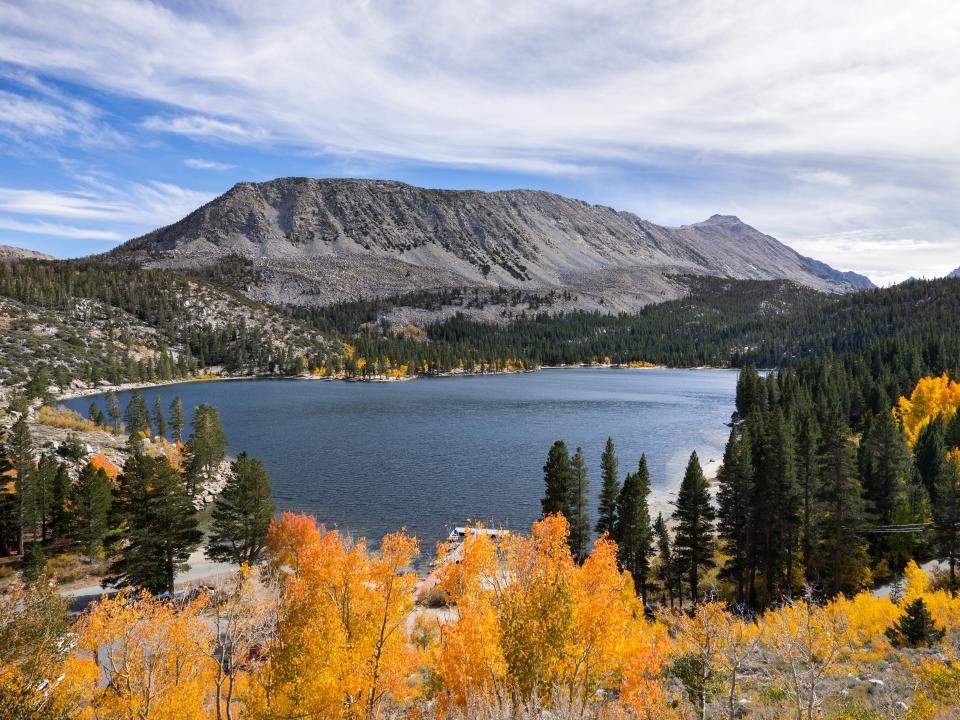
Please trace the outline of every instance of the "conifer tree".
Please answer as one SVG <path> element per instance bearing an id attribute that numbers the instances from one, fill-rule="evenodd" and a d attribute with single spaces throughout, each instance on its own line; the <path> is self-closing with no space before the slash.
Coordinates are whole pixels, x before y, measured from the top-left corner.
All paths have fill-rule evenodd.
<path id="1" fill-rule="evenodd" d="M 804 575 L 807 585 L 813 581 L 813 560 L 818 541 L 818 521 L 820 516 L 819 501 L 821 494 L 819 482 L 819 430 L 813 412 L 807 409 L 800 415 L 796 425 L 796 479 L 799 498 L 800 552 L 800 560 L 804 569 Z"/>
<path id="2" fill-rule="evenodd" d="M 187 443 L 187 448 L 190 458 L 188 469 L 188 483 L 190 494 L 195 494 L 197 488 L 210 478 L 215 470 L 223 460 L 227 445 L 227 439 L 221 424 L 218 409 L 202 403 L 195 410 L 191 424 L 193 432 Z"/>
<path id="3" fill-rule="evenodd" d="M 874 522 L 882 526 L 911 521 L 908 510 L 908 488 L 913 468 L 912 458 L 905 434 L 897 425 L 890 411 L 869 418 L 860 446 L 860 465 L 864 491 Z M 900 571 L 910 558 L 904 555 L 901 539 L 889 534 L 875 533 L 870 537 L 872 558 L 876 561 L 881 561 L 885 568 L 880 576 L 887 576 Z"/>
<path id="4" fill-rule="evenodd" d="M 597 522 L 594 530 L 599 534 L 607 533 L 613 535 L 616 523 L 616 509 L 617 499 L 620 492 L 620 485 L 618 473 L 618 462 L 612 438 L 608 437 L 605 448 L 601 456 L 601 480 L 602 480 Z"/>
<path id="5" fill-rule="evenodd" d="M 650 519 L 648 501 L 650 490 L 650 481 L 647 461 L 645 454 L 641 456 L 637 472 L 627 475 L 617 501 L 617 520 L 615 528 L 615 538 L 618 544 L 618 554 L 621 565 L 632 574 L 637 593 L 646 601 L 649 572 L 649 557 L 651 552 L 653 536 Z"/>
<path id="6" fill-rule="evenodd" d="M 954 594 L 958 589 L 957 566 L 960 561 L 960 453 L 954 451 L 950 456 L 950 460 L 943 467 L 936 485 L 936 494 L 937 500 L 933 505 L 933 509 L 938 555 L 947 561 L 949 570 L 950 588 Z"/>
<path id="7" fill-rule="evenodd" d="M 40 529 L 40 542 L 47 542 L 51 522 L 52 498 L 53 487 L 60 464 L 53 455 L 43 454 L 38 462 L 34 477 L 34 505 L 36 516 Z"/>
<path id="8" fill-rule="evenodd" d="M 570 529 L 568 540 L 571 549 L 571 553 L 577 562 L 582 562 L 587 556 L 590 538 L 589 505 L 589 476 L 582 449 L 578 447 L 571 461 L 571 480 L 569 504 L 570 514 L 568 518 Z"/>
<path id="9" fill-rule="evenodd" d="M 107 411 L 107 415 L 109 416 L 114 433 L 119 435 L 122 431 L 122 414 L 119 402 L 115 392 L 111 390 L 107 392 L 105 399 Z"/>
<path id="10" fill-rule="evenodd" d="M 154 397 L 153 410 L 153 424 L 155 431 L 155 435 L 165 439 L 167 436 L 167 425 L 159 394 Z"/>
<path id="11" fill-rule="evenodd" d="M 944 437 L 944 429 L 942 418 L 938 416 L 929 422 L 920 432 L 914 447 L 914 453 L 915 463 L 923 483 L 926 488 L 931 500 L 935 505 L 937 500 L 936 489 L 937 484 L 945 469 L 947 449 Z"/>
<path id="12" fill-rule="evenodd" d="M 544 473 L 545 494 L 541 502 L 543 516 L 559 512 L 569 519 L 570 513 L 569 502 L 573 480 L 570 458 L 567 447 L 563 441 L 558 440 L 553 445 L 548 453 L 548 457 L 543 469 Z"/>
<path id="13" fill-rule="evenodd" d="M 24 555 L 26 533 L 34 528 L 36 519 L 35 496 L 35 478 L 36 468 L 33 455 L 34 451 L 33 439 L 29 430 L 24 412 L 13 426 L 9 443 L 9 452 L 11 464 L 16 474 L 15 491 L 17 506 L 18 530 L 18 554 Z"/>
<path id="14" fill-rule="evenodd" d="M 101 555 L 103 544 L 109 530 L 109 520 L 112 501 L 112 484 L 110 479 L 102 468 L 96 468 L 89 462 L 81 471 L 76 483 L 71 488 L 69 494 L 70 519 L 74 537 L 82 545 L 87 556 L 93 560 Z"/>
<path id="15" fill-rule="evenodd" d="M 271 490 L 267 474 L 260 461 L 243 452 L 231 463 L 231 474 L 223 490 L 216 499 L 212 515 L 212 525 L 206 551 L 207 557 L 218 562 L 231 562 L 239 565 L 245 563 L 252 565 L 257 562 L 265 546 L 268 529 L 275 510 L 271 497 Z"/>
<path id="16" fill-rule="evenodd" d="M 51 528 L 55 537 L 62 538 L 68 531 L 69 522 L 67 505 L 71 482 L 67 467 L 64 463 L 59 463 L 53 481 L 51 489 Z"/>
<path id="17" fill-rule="evenodd" d="M 675 589 L 677 589 L 676 596 L 681 596 L 678 586 L 678 576 L 669 531 L 661 512 L 654 522 L 653 529 L 656 540 L 658 562 L 657 577 L 668 596 L 670 608 L 674 606 Z"/>
<path id="18" fill-rule="evenodd" d="M 180 396 L 175 396 L 170 405 L 169 410 L 170 424 L 174 442 L 177 443 L 183 442 L 183 434 L 186 424 L 186 418 L 183 404 Z"/>
<path id="19" fill-rule="evenodd" d="M 145 401 L 141 392 L 137 389 L 134 393 L 125 411 L 125 420 L 127 433 L 132 438 L 145 434 L 149 434 L 151 429 L 151 422 L 148 409 Z"/>
<path id="20" fill-rule="evenodd" d="M 723 541 L 725 553 L 728 557 L 721 574 L 734 584 L 736 603 L 743 605 L 748 602 L 752 574 L 751 569 L 752 553 L 751 544 L 754 534 L 753 500 L 754 494 L 752 456 L 748 436 L 732 428 L 725 450 L 723 462 L 717 474 L 718 490 L 717 530 L 719 538 Z"/>
<path id="21" fill-rule="evenodd" d="M 88 415 L 89 419 L 97 426 L 103 426 L 106 422 L 106 418 L 96 402 L 92 402 L 90 405 Z"/>
<path id="22" fill-rule="evenodd" d="M 131 585 L 145 588 L 155 593 L 165 591 L 173 595 L 175 577 L 178 572 L 189 569 L 188 560 L 190 555 L 200 544 L 203 534 L 199 531 L 196 514 L 182 478 L 164 457 L 154 458 L 136 452 L 128 460 L 119 478 L 114 504 L 117 516 L 122 521 L 121 534 L 123 545 L 119 555 L 111 565 L 109 583 L 115 586 Z"/>
<path id="23" fill-rule="evenodd" d="M 856 472 L 855 449 L 850 439 L 850 433 L 841 409 L 837 405 L 830 414 L 822 430 L 820 453 L 820 464 L 822 483 L 822 500 L 825 514 L 820 546 L 821 559 L 819 563 L 827 591 L 832 595 L 842 592 L 852 593 L 860 590 L 870 579 L 866 547 L 862 532 L 865 521 L 865 509 L 860 482 Z"/>
<path id="24" fill-rule="evenodd" d="M 945 630 L 937 627 L 933 618 L 922 597 L 917 597 L 906 609 L 904 615 L 885 632 L 887 636 L 895 647 L 933 647 L 941 641 L 945 634 Z"/>
<path id="25" fill-rule="evenodd" d="M 691 456 L 678 495 L 673 517 L 676 522 L 674 549 L 677 561 L 687 577 L 692 603 L 699 601 L 699 582 L 702 571 L 714 566 L 714 541 L 713 532 L 714 510 L 711 504 L 706 481 L 696 451 Z"/>

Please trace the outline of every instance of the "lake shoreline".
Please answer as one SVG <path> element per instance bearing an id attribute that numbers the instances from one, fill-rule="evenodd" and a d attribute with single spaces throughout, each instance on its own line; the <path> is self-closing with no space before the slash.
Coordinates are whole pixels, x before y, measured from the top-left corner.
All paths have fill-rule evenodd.
<path id="1" fill-rule="evenodd" d="M 518 369 L 481 372 L 449 371 L 433 374 L 419 374 L 401 377 L 393 377 L 380 375 L 367 377 L 335 377 L 306 374 L 300 375 L 277 375 L 261 374 L 255 375 L 221 374 L 180 378 L 159 382 L 125 383 L 67 390 L 56 395 L 53 402 L 103 395 L 109 392 L 121 392 L 166 387 L 173 385 L 223 381 L 266 380 L 313 381 L 367 383 L 388 383 L 445 378 L 468 378 L 535 373 L 545 370 L 582 370 L 586 369 L 624 371 L 675 370 L 697 371 L 716 370 L 739 371 L 739 368 L 715 366 L 673 367 L 658 364 L 629 367 L 631 366 L 607 364 L 579 364 L 577 365 L 546 365 L 528 369 Z"/>

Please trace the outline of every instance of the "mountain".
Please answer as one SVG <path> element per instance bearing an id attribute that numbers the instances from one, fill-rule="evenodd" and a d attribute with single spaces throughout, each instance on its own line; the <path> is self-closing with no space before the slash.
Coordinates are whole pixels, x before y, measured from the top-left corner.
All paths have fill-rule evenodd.
<path id="1" fill-rule="evenodd" d="M 960 278 L 960 268 L 957 268 L 957 269 L 950 273 L 947 277 L 954 278 Z"/>
<path id="2" fill-rule="evenodd" d="M 716 215 L 701 223 L 672 228 L 656 225 L 631 214 L 542 191 L 516 190 L 495 192 L 431 190 L 391 181 L 286 178 L 260 183 L 242 182 L 179 222 L 125 243 L 108 255 L 113 260 L 133 260 L 147 266 L 195 269 L 220 265 L 228 258 L 242 257 L 245 264 L 240 290 L 257 301 L 314 306 L 360 297 L 384 297 L 441 288 L 468 288 L 480 293 L 502 287 L 534 292 L 566 291 L 573 306 L 590 309 L 629 310 L 687 294 L 687 285 L 676 276 L 713 276 L 734 279 L 788 279 L 825 292 L 845 292 L 873 285 L 864 277 L 844 274 L 802 255 L 732 216 Z"/>
<path id="3" fill-rule="evenodd" d="M 40 252 L 18 247 L 0 244 L 0 262 L 5 261 L 28 259 L 33 259 L 52 260 L 57 259 L 53 256 Z"/>

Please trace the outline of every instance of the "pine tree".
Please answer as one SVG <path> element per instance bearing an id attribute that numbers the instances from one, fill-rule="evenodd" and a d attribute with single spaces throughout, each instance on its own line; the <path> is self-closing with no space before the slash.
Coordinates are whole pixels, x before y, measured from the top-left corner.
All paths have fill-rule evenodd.
<path id="1" fill-rule="evenodd" d="M 238 565 L 245 563 L 252 565 L 257 562 L 265 546 L 267 531 L 275 510 L 271 497 L 271 490 L 267 474 L 260 461 L 242 452 L 231 465 L 231 475 L 222 491 L 216 500 L 212 514 L 212 525 L 206 551 L 207 557 L 218 562 L 232 562 Z"/>
<path id="2" fill-rule="evenodd" d="M 612 536 L 616 525 L 616 509 L 617 499 L 620 492 L 620 484 L 618 474 L 618 462 L 612 438 L 608 437 L 605 448 L 601 456 L 601 473 L 602 481 L 598 513 L 598 519 L 594 530 L 599 534 L 608 533 Z"/>
<path id="3" fill-rule="evenodd" d="M 153 405 L 153 423 L 155 430 L 155 435 L 162 438 L 167 438 L 167 425 L 162 404 L 159 395 L 156 394 Z"/>
<path id="4" fill-rule="evenodd" d="M 64 463 L 59 463 L 53 481 L 51 489 L 51 528 L 55 537 L 61 538 L 67 533 L 69 523 L 67 505 L 71 482 L 67 467 Z"/>
<path id="5" fill-rule="evenodd" d="M 752 456 L 748 436 L 733 428 L 731 432 L 725 450 L 723 461 L 717 476 L 718 488 L 718 536 L 723 541 L 725 553 L 728 557 L 721 574 L 732 582 L 735 588 L 736 602 L 740 605 L 746 604 L 749 598 L 752 575 L 751 568 L 752 553 L 751 544 L 754 534 L 753 498 L 754 494 Z"/>
<path id="6" fill-rule="evenodd" d="M 668 529 L 661 513 L 659 513 L 653 525 L 653 531 L 656 538 L 658 562 L 657 577 L 668 595 L 670 608 L 674 606 L 674 591 L 677 586 L 678 575 L 670 537 Z M 682 594 L 678 590 L 677 597 Z"/>
<path id="7" fill-rule="evenodd" d="M 906 523 L 911 521 L 908 505 L 908 487 L 913 469 L 912 457 L 903 431 L 899 428 L 890 412 L 882 412 L 869 420 L 860 445 L 860 464 L 864 493 L 869 504 L 873 520 L 882 527 L 901 522 Z M 885 570 L 877 575 L 883 578 L 899 572 L 910 558 L 909 549 L 903 546 L 902 539 L 891 534 L 875 533 L 871 537 L 871 556 L 876 561 L 881 561 Z"/>
<path id="8" fill-rule="evenodd" d="M 210 478 L 224 458 L 227 445 L 227 439 L 220 421 L 219 411 L 213 406 L 202 404 L 195 409 L 191 424 L 193 432 L 187 443 L 187 449 L 190 459 L 187 473 L 188 477 L 190 494 L 195 494 L 197 488 Z"/>
<path id="9" fill-rule="evenodd" d="M 886 631 L 886 635 L 895 647 L 932 647 L 938 644 L 943 638 L 946 630 L 938 628 L 922 597 L 918 597 L 907 607 L 903 616 L 890 628 Z"/>
<path id="10" fill-rule="evenodd" d="M 942 420 L 939 416 L 929 422 L 920 432 L 914 447 L 914 453 L 915 463 L 923 483 L 933 503 L 936 504 L 936 485 L 943 473 L 946 462 L 947 449 L 944 437 L 944 428 Z"/>
<path id="11" fill-rule="evenodd" d="M 589 476 L 582 449 L 578 447 L 571 461 L 571 479 L 568 520 L 570 524 L 570 533 L 568 539 L 572 555 L 579 563 L 587 557 L 590 539 L 589 504 Z"/>
<path id="12" fill-rule="evenodd" d="M 933 505 L 936 539 L 939 557 L 946 559 L 949 567 L 950 588 L 955 594 L 958 589 L 957 566 L 960 561 L 960 453 L 955 452 L 950 455 L 950 461 L 945 464 L 936 483 L 936 494 L 937 500 Z"/>
<path id="13" fill-rule="evenodd" d="M 40 527 L 40 542 L 47 542 L 51 522 L 52 496 L 53 487 L 60 464 L 53 455 L 44 454 L 38 462 L 34 477 L 34 504 L 36 517 Z"/>
<path id="14" fill-rule="evenodd" d="M 90 405 L 88 415 L 89 419 L 97 426 L 103 426 L 106 422 L 106 418 L 96 402 L 92 402 Z"/>
<path id="15" fill-rule="evenodd" d="M 176 443 L 183 443 L 183 434 L 186 424 L 186 417 L 181 397 L 177 396 L 171 401 L 169 409 L 170 424 L 173 436 L 172 440 Z"/>
<path id="16" fill-rule="evenodd" d="M 203 535 L 199 530 L 196 514 L 182 478 L 164 457 L 154 458 L 141 454 L 134 454 L 128 460 L 119 478 L 114 505 L 122 525 L 121 536 L 123 544 L 120 554 L 111 565 L 109 583 L 115 586 L 130 585 L 145 588 L 155 593 L 165 591 L 173 595 L 176 572 L 189 569 L 187 562 L 191 553 L 200 545 Z"/>
<path id="17" fill-rule="evenodd" d="M 126 429 L 129 436 L 133 438 L 149 434 L 151 429 L 151 422 L 148 409 L 145 401 L 141 392 L 137 389 L 134 393 L 126 409 L 125 414 Z"/>
<path id="18" fill-rule="evenodd" d="M 706 481 L 696 451 L 691 456 L 678 495 L 673 517 L 676 522 L 674 549 L 679 564 L 687 576 L 692 602 L 696 603 L 699 599 L 699 582 L 702 571 L 714 566 L 714 543 L 713 530 L 714 510 L 711 504 Z"/>
<path id="19" fill-rule="evenodd" d="M 862 532 L 865 521 L 865 508 L 860 483 L 856 473 L 855 448 L 850 439 L 850 432 L 840 408 L 835 406 L 822 430 L 820 452 L 820 469 L 822 481 L 822 500 L 825 513 L 820 545 L 821 558 L 819 563 L 828 592 L 833 595 L 843 592 L 852 593 L 859 591 L 869 579 L 869 569 L 865 543 Z"/>
<path id="20" fill-rule="evenodd" d="M 643 600 L 646 601 L 649 575 L 649 557 L 651 552 L 653 536 L 650 520 L 648 501 L 650 490 L 650 481 L 647 461 L 644 453 L 640 460 L 638 470 L 634 473 L 627 475 L 617 501 L 615 536 L 618 546 L 618 554 L 621 565 L 632 574 L 636 590 Z"/>
<path id="21" fill-rule="evenodd" d="M 558 440 L 553 445 L 548 453 L 548 457 L 543 469 L 544 473 L 545 494 L 541 502 L 543 516 L 560 513 L 569 519 L 570 513 L 569 500 L 573 483 L 572 471 L 568 449 L 563 441 Z"/>
<path id="22" fill-rule="evenodd" d="M 46 557 L 40 542 L 34 539 L 29 545 L 24 553 L 22 562 L 24 579 L 31 582 L 37 580 L 43 572 L 47 562 Z"/>
<path id="23" fill-rule="evenodd" d="M 122 413 L 119 402 L 115 393 L 112 390 L 107 392 L 105 399 L 107 411 L 107 415 L 109 416 L 114 433 L 119 435 L 122 431 Z"/>
<path id="24" fill-rule="evenodd" d="M 12 467 L 16 474 L 15 489 L 18 523 L 18 553 L 23 557 L 25 550 L 25 537 L 27 532 L 34 529 L 36 520 L 35 497 L 35 477 L 36 469 L 33 456 L 34 450 L 33 440 L 26 421 L 26 417 L 24 412 L 13 426 L 9 443 L 9 454 Z"/>
<path id="25" fill-rule="evenodd" d="M 112 483 L 102 468 L 96 468 L 88 463 L 81 471 L 77 481 L 71 488 L 69 495 L 70 521 L 74 537 L 82 544 L 84 551 L 91 560 L 100 557 L 105 539 L 109 530 L 109 520 L 112 503 Z"/>
<path id="26" fill-rule="evenodd" d="M 800 508 L 800 560 L 804 569 L 804 575 L 807 585 L 813 581 L 814 555 L 818 540 L 819 499 L 821 495 L 819 471 L 819 430 L 813 413 L 807 409 L 800 416 L 796 425 L 796 477 Z"/>

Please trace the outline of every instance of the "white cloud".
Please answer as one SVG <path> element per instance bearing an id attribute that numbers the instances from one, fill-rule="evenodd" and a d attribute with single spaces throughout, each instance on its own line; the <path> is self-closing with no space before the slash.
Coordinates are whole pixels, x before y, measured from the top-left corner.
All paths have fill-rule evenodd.
<path id="1" fill-rule="evenodd" d="M 189 158 L 184 160 L 184 164 L 189 167 L 196 169 L 200 169 L 220 171 L 224 171 L 235 168 L 235 165 L 196 158 Z"/>
<path id="2" fill-rule="evenodd" d="M 267 136 L 262 130 L 248 128 L 237 123 L 226 122 L 210 117 L 199 115 L 169 117 L 151 116 L 145 119 L 141 124 L 144 128 L 154 131 L 184 135 L 192 138 L 215 139 L 238 143 L 251 143 L 257 141 L 265 140 Z"/>
<path id="3" fill-rule="evenodd" d="M 180 219 L 211 199 L 214 195 L 187 189 L 168 183 L 132 183 L 115 186 L 103 183 L 90 182 L 69 192 L 56 192 L 43 190 L 0 187 L 0 210 L 11 214 L 68 219 L 87 223 L 91 226 L 83 231 L 90 233 L 98 233 L 101 238 L 123 239 L 132 235 L 123 235 L 120 228 L 133 230 L 162 226 Z M 7 227 L 27 232 L 42 232 L 27 229 L 28 223 L 19 228 Z M 69 235 L 69 228 L 64 237 L 82 237 L 75 233 Z"/>
<path id="4" fill-rule="evenodd" d="M 31 222 L 24 222 L 0 216 L 0 229 L 26 233 L 46 235 L 71 239 L 115 241 L 124 240 L 123 236 L 116 232 L 107 230 L 98 230 L 39 221 Z"/>
<path id="5" fill-rule="evenodd" d="M 960 122 L 960 82 L 953 71 L 960 45 L 960 3 L 933 0 L 922 8 L 876 0 L 845 4 L 820 0 L 760 4 L 725 0 L 666 3 L 623 0 L 504 3 L 494 0 L 439 3 L 423 0 L 400 4 L 297 0 L 264 4 L 251 0 L 166 6 L 153 2 L 110 0 L 95 4 L 50 0 L 0 3 L 0 62 L 119 94 L 165 104 L 171 111 L 143 119 L 143 128 L 207 141 L 280 146 L 337 156 L 569 175 L 611 166 L 673 171 L 679 157 L 688 173 L 703 161 L 714 179 L 696 198 L 670 199 L 674 185 L 656 190 L 628 207 L 640 211 L 674 203 L 689 223 L 699 208 L 742 214 L 744 219 L 805 249 L 855 231 L 892 240 L 866 254 L 829 252 L 849 266 L 895 276 L 901 233 L 932 242 L 951 242 L 960 236 L 954 200 L 960 190 Z M 934 254 L 917 253 L 932 271 Z"/>

